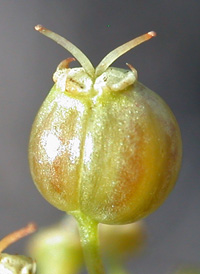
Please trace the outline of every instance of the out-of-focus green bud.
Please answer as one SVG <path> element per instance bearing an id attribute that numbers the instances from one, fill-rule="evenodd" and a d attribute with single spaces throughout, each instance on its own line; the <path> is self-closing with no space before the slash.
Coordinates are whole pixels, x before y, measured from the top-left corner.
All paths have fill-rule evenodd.
<path id="1" fill-rule="evenodd" d="M 100 244 L 103 252 L 105 256 L 110 256 L 117 257 L 115 256 L 125 257 L 138 252 L 141 251 L 144 246 L 146 242 L 146 229 L 143 221 L 139 221 L 134 223 L 125 225 L 107 225 L 101 224 L 99 225 L 100 237 Z"/>
<path id="2" fill-rule="evenodd" d="M 67 216 L 59 223 L 47 228 L 42 229 L 36 234 L 32 238 L 28 245 L 28 249 L 31 256 L 35 258 L 37 262 L 37 266 L 38 274 L 73 274 L 78 273 L 83 263 L 83 257 L 77 224 L 72 216 Z M 120 257 L 120 261 L 129 255 L 138 252 L 144 245 L 146 234 L 144 223 L 140 221 L 132 224 L 124 225 L 107 225 L 101 224 L 99 225 L 101 245 L 101 250 L 106 262 L 113 265 L 113 260 Z"/>
<path id="3" fill-rule="evenodd" d="M 28 250 L 31 256 L 35 258 L 37 263 L 37 274 L 74 274 L 78 273 L 83 263 L 83 255 L 78 232 L 77 226 L 75 222 L 72 218 L 68 218 L 63 221 L 59 223 L 48 228 L 41 229 L 38 233 L 34 235 L 28 245 Z"/>
<path id="4" fill-rule="evenodd" d="M 108 274 L 128 274 L 124 268 L 125 262 L 133 256 L 142 251 L 144 247 L 146 240 L 146 230 L 143 221 L 139 221 L 134 223 L 125 225 L 108 225 L 100 224 L 99 231 L 100 229 L 100 243 L 104 257 L 106 263 L 108 267 Z"/>

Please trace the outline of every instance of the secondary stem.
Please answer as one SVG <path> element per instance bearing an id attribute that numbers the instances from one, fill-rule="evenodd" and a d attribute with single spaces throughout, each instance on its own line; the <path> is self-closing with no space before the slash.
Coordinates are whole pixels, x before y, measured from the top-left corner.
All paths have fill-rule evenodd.
<path id="1" fill-rule="evenodd" d="M 105 273 L 102 262 L 99 249 L 98 232 L 98 223 L 92 220 L 87 216 L 80 212 L 73 212 L 72 214 L 76 219 L 78 223 L 79 230 L 81 242 L 85 259 L 86 265 L 89 273 L 92 274 L 105 274 Z"/>

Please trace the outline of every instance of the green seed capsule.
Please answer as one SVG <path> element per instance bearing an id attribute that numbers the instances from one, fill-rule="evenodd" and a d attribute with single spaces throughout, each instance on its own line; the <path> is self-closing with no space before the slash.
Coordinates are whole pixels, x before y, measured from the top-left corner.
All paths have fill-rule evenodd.
<path id="1" fill-rule="evenodd" d="M 35 119 L 31 132 L 29 148 L 29 158 L 31 173 L 34 181 L 41 194 L 53 205 L 59 209 L 70 213 L 81 212 L 97 222 L 108 224 L 126 224 L 147 216 L 161 205 L 173 188 L 179 172 L 181 160 L 181 138 L 179 128 L 175 118 L 168 106 L 159 96 L 137 81 L 137 71 L 129 64 L 130 70 L 109 67 L 117 58 L 136 45 L 155 36 L 155 32 L 150 32 L 127 43 L 108 54 L 95 69 L 85 55 L 68 41 L 41 26 L 36 26 L 37 30 L 53 39 L 71 52 L 83 67 L 71 69 L 67 67 L 73 58 L 65 60 L 58 66 L 53 78 L 55 83 L 49 94 L 42 105 Z"/>
<path id="2" fill-rule="evenodd" d="M 81 268 L 83 264 L 83 254 L 80 242 L 77 225 L 73 217 L 69 216 L 64 220 L 54 225 L 40 229 L 30 240 L 28 246 L 29 253 L 32 257 L 36 259 L 37 265 L 37 274 L 65 274 L 80 273 Z"/>

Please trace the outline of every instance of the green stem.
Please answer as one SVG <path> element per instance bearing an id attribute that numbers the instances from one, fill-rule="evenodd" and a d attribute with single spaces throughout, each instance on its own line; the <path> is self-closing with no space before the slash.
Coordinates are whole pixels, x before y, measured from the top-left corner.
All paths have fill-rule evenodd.
<path id="1" fill-rule="evenodd" d="M 76 211 L 77 212 L 71 212 L 71 213 L 76 219 L 78 223 L 79 230 L 81 242 L 85 259 L 86 265 L 89 273 L 92 274 L 105 274 L 105 273 L 102 262 L 99 249 L 98 232 L 98 223 L 94 221 L 87 216 L 80 212 Z"/>

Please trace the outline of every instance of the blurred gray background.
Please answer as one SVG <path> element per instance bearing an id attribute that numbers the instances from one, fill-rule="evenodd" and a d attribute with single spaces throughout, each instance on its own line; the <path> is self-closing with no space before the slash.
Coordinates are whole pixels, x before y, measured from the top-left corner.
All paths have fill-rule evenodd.
<path id="1" fill-rule="evenodd" d="M 200 265 L 200 214 L 199 142 L 200 124 L 199 120 L 200 108 L 200 1 L 194 0 L 164 0 L 160 1 L 112 0 L 89 0 L 79 1 L 75 0 L 55 1 L 0 0 L 0 182 L 1 186 L 0 197 L 0 238 L 15 229 L 22 227 L 30 221 L 35 221 L 41 227 L 50 224 L 59 220 L 63 213 L 49 205 L 40 195 L 33 184 L 30 176 L 27 158 L 27 150 L 30 128 L 36 113 L 39 107 L 53 84 L 52 75 L 60 61 L 72 55 L 58 45 L 35 31 L 33 27 L 40 23 L 67 38 L 80 48 L 90 59 L 95 66 L 109 51 L 129 40 L 153 29 L 157 32 L 157 37 L 134 49 L 116 61 L 115 66 L 126 68 L 125 62 L 131 63 L 138 71 L 140 81 L 162 96 L 172 109 L 179 123 L 182 132 L 184 151 L 182 169 L 175 189 L 165 203 L 160 209 L 146 219 L 149 237 L 148 246 L 142 256 L 130 260 L 127 266 L 131 273 L 144 274 L 172 273 L 180 265 Z M 23 253 L 26 240 L 21 240 L 6 251 Z"/>

